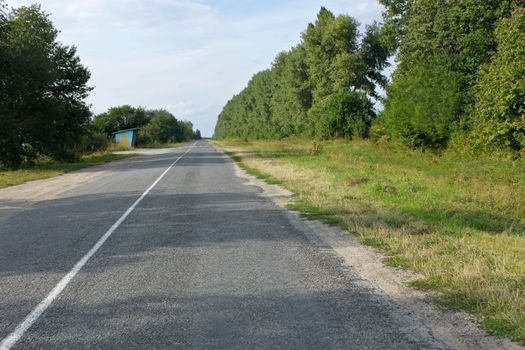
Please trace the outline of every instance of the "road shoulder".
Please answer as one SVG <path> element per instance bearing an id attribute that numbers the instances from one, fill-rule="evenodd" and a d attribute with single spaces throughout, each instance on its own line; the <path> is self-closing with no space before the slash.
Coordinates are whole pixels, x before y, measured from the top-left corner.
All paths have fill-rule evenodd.
<path id="1" fill-rule="evenodd" d="M 19 208 L 22 203 L 29 203 L 53 199 L 61 194 L 97 180 L 114 174 L 125 162 L 129 161 L 128 157 L 123 159 L 88 167 L 45 179 L 29 181 L 19 185 L 11 186 L 0 189 L 0 210 L 14 207 Z M 130 151 L 119 151 L 113 152 L 114 154 L 135 155 L 152 156 L 170 153 L 175 148 L 164 148 L 160 149 L 138 149 Z"/>

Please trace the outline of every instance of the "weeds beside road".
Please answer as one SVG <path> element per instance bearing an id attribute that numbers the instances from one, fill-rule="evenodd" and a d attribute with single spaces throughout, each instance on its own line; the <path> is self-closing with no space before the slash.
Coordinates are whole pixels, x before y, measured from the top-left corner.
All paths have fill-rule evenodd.
<path id="1" fill-rule="evenodd" d="M 457 159 L 452 156 L 439 157 L 431 154 L 401 150 L 391 145 L 376 144 L 366 141 L 335 141 L 316 143 L 300 139 L 280 141 L 253 141 L 228 140 L 217 142 L 249 171 L 268 181 L 281 184 L 295 194 L 291 207 L 310 217 L 341 226 L 361 238 L 363 243 L 377 247 L 386 252 L 389 264 L 421 273 L 425 277 L 415 282 L 413 286 L 439 291 L 441 296 L 437 301 L 446 307 L 463 309 L 478 317 L 483 328 L 525 344 L 525 163 L 502 160 Z"/>

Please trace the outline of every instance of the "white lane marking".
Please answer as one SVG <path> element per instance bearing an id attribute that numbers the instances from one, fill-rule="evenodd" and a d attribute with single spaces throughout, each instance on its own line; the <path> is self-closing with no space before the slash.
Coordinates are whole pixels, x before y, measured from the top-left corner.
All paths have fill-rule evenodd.
<path id="1" fill-rule="evenodd" d="M 9 350 L 24 334 L 33 324 L 48 308 L 83 267 L 127 217 L 145 197 L 158 183 L 166 174 L 182 157 L 186 155 L 197 142 L 195 142 L 165 170 L 125 212 L 94 245 L 74 266 L 59 282 L 47 296 L 33 310 L 16 328 L 16 329 L 0 342 L 0 350 Z"/>

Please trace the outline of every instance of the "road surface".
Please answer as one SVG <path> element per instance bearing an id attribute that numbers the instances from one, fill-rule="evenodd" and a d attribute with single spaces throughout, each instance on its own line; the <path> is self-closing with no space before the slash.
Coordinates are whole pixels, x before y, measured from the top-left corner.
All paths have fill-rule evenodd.
<path id="1" fill-rule="evenodd" d="M 308 239 L 272 201 L 259 195 L 260 189 L 245 184 L 246 180 L 236 176 L 232 161 L 203 140 L 161 154 L 130 159 L 120 162 L 117 173 L 64 193 L 53 199 L 0 212 L 0 341 L 5 349 L 156 349 L 160 348 L 221 349 L 419 349 L 436 348 L 439 341 L 413 333 L 399 325 L 391 311 L 375 293 L 360 282 L 360 277 L 329 249 Z"/>

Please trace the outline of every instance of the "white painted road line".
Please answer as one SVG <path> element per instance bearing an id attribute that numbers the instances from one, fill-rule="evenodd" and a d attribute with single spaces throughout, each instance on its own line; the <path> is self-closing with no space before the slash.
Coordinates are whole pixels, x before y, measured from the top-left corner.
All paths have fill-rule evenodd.
<path id="1" fill-rule="evenodd" d="M 41 301 L 23 321 L 17 326 L 15 330 L 0 342 L 0 350 L 9 350 L 25 333 L 33 324 L 49 307 L 76 275 L 112 234 L 122 223 L 136 207 L 178 161 L 187 154 L 196 143 L 195 142 L 165 170 L 125 212 L 94 245 L 74 266 L 60 281 L 46 297 L 45 299 Z"/>

